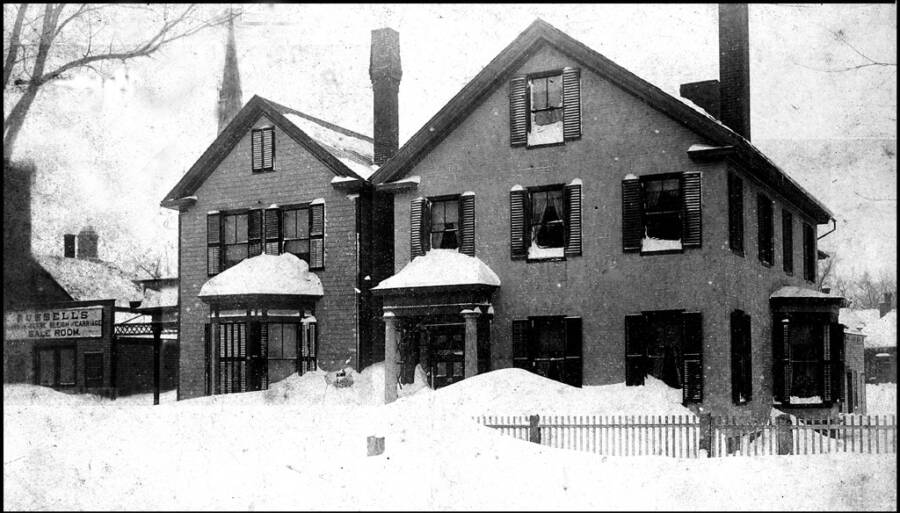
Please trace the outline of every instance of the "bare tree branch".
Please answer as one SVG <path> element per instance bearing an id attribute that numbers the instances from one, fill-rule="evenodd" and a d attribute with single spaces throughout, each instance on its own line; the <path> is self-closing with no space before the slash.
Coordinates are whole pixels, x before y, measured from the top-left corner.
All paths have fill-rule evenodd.
<path id="1" fill-rule="evenodd" d="M 10 43 L 5 58 L 3 72 L 3 88 L 5 89 L 9 81 L 14 66 L 18 59 L 18 55 L 20 44 L 20 38 L 23 21 L 28 8 L 28 4 L 23 2 L 19 7 L 10 38 Z"/>

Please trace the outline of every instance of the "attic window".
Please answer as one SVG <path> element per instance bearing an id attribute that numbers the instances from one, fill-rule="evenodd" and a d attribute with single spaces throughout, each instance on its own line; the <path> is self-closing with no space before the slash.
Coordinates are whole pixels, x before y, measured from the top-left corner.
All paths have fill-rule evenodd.
<path id="1" fill-rule="evenodd" d="M 563 112 L 562 73 L 529 79 L 530 105 L 530 112 L 528 136 L 528 146 L 535 146 L 560 143 L 564 142 L 563 133 Z"/>
<path id="2" fill-rule="evenodd" d="M 274 135 L 274 127 L 266 127 L 258 129 L 251 130 L 251 147 L 252 145 L 251 157 L 252 171 L 257 172 L 274 171 L 274 165 L 275 144 Z"/>
<path id="3" fill-rule="evenodd" d="M 526 145 L 532 147 L 561 144 L 567 141 L 580 138 L 581 132 L 580 70 L 575 68 L 565 68 L 561 70 L 547 71 L 513 78 L 510 83 L 509 95 L 510 107 L 510 141 L 512 146 Z"/>

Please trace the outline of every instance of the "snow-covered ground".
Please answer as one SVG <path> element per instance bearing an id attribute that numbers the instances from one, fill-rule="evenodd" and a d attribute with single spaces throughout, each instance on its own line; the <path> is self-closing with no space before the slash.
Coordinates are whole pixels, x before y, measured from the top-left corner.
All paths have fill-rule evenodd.
<path id="1" fill-rule="evenodd" d="M 496 370 L 436 391 L 417 385 L 405 387 L 397 403 L 382 405 L 383 371 L 379 365 L 352 376 L 353 386 L 336 388 L 334 375 L 319 371 L 290 377 L 266 391 L 173 402 L 167 394 L 159 406 L 149 406 L 153 396 L 134 396 L 113 401 L 85 396 L 73 396 L 30 385 L 4 385 L 4 509 L 472 509 L 894 509 L 896 505 L 896 455 L 832 455 L 694 459 L 655 457 L 603 457 L 588 453 L 555 449 L 512 439 L 470 421 L 471 415 L 544 413 L 613 414 L 686 414 L 678 394 L 652 381 L 644 388 L 627 388 L 622 385 L 576 389 L 515 369 Z M 386 449 L 381 456 L 366 457 L 366 436 L 384 436 Z"/>
<path id="2" fill-rule="evenodd" d="M 884 383 L 880 384 L 866 384 L 866 399 L 867 413 L 870 415 L 895 415 L 897 406 L 896 383 Z"/>

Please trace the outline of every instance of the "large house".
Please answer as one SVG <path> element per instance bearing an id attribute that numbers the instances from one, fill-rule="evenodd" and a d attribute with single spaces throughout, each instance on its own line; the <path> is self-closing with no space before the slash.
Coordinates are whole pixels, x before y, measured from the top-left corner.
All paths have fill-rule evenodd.
<path id="1" fill-rule="evenodd" d="M 389 226 L 373 226 L 371 213 L 385 203 L 366 180 L 375 166 L 388 158 L 397 147 L 397 96 L 400 71 L 398 34 L 390 29 L 374 31 L 370 71 L 375 93 L 375 138 L 366 136 L 256 95 L 235 113 L 228 110 L 241 106 L 233 27 L 229 32 L 220 98 L 220 134 L 162 201 L 162 206 L 179 210 L 179 315 L 180 331 L 179 400 L 200 395 L 258 390 L 297 371 L 367 365 L 372 361 L 372 343 L 381 336 L 379 306 L 370 299 L 369 287 L 391 273 L 392 265 L 387 243 Z"/>
<path id="2" fill-rule="evenodd" d="M 410 380 L 415 365 L 422 365 L 436 387 L 491 369 L 517 366 L 575 386 L 623 382 L 640 386 L 649 375 L 683 390 L 684 403 L 711 412 L 762 417 L 773 407 L 805 415 L 835 412 L 841 397 L 843 330 L 837 321 L 843 298 L 815 290 L 818 225 L 834 222 L 834 214 L 750 143 L 747 5 L 720 5 L 720 79 L 682 85 L 684 99 L 673 97 L 542 20 L 534 21 L 370 177 L 377 191 L 393 194 L 395 274 L 372 289 L 382 299 L 385 324 L 386 400 L 396 397 L 395 379 Z"/>

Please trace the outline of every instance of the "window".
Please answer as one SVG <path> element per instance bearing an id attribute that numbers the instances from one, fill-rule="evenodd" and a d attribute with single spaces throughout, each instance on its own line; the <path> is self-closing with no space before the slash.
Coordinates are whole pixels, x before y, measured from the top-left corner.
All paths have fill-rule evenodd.
<path id="1" fill-rule="evenodd" d="M 268 127 L 264 128 L 251 130 L 252 168 L 252 172 L 261 172 L 274 170 L 275 141 L 274 134 L 274 127 Z"/>
<path id="2" fill-rule="evenodd" d="M 816 246 L 815 233 L 811 225 L 804 222 L 802 226 L 803 234 L 803 267 L 804 279 L 810 282 L 816 282 Z"/>
<path id="3" fill-rule="evenodd" d="M 530 147 L 558 144 L 579 138 L 581 133 L 580 70 L 575 68 L 563 68 L 565 69 L 532 74 L 513 78 L 510 83 L 509 99 L 510 103 L 510 140 L 512 146 L 526 145 Z"/>
<path id="4" fill-rule="evenodd" d="M 459 246 L 459 202 L 458 197 L 450 199 L 432 200 L 430 209 L 431 219 L 430 225 L 431 243 L 431 247 L 437 249 L 457 249 Z"/>
<path id="5" fill-rule="evenodd" d="M 743 225 L 744 221 L 743 212 L 743 181 L 735 175 L 730 173 L 728 176 L 729 219 L 729 245 L 731 250 L 737 254 L 743 256 L 744 252 L 744 240 Z"/>
<path id="6" fill-rule="evenodd" d="M 751 332 L 750 315 L 740 310 L 734 310 L 731 315 L 731 362 L 732 396 L 734 404 L 744 404 L 752 399 L 752 371 Z"/>
<path id="7" fill-rule="evenodd" d="M 671 387 L 682 389 L 683 403 L 698 403 L 702 401 L 703 392 L 702 343 L 702 318 L 700 312 L 685 312 L 675 310 L 651 311 L 625 316 L 625 341 L 626 385 L 633 386 L 644 385 L 647 376 L 651 376 L 662 381 Z"/>
<path id="8" fill-rule="evenodd" d="M 776 314 L 775 345 L 775 359 L 779 364 L 781 372 L 776 373 L 776 395 L 782 402 L 793 405 L 819 405 L 832 402 L 836 398 L 840 398 L 843 372 L 843 326 L 838 323 L 830 322 L 827 315 L 811 313 Z"/>
<path id="9" fill-rule="evenodd" d="M 308 371 L 313 371 L 317 369 L 317 322 L 315 317 L 307 313 L 301 321 L 300 337 L 300 344 L 298 370 L 301 374 Z"/>
<path id="10" fill-rule="evenodd" d="M 530 222 L 529 237 L 530 243 L 528 254 L 528 259 L 562 258 L 564 254 L 566 228 L 562 186 L 554 186 L 554 188 L 529 190 L 529 204 Z"/>
<path id="11" fill-rule="evenodd" d="M 103 353 L 101 352 L 84 353 L 84 362 L 85 384 L 86 387 L 99 387 L 103 386 Z"/>
<path id="12" fill-rule="evenodd" d="M 76 369 L 75 360 L 76 352 L 74 347 L 52 347 L 36 349 L 36 357 L 37 371 L 35 374 L 36 384 L 45 386 L 58 387 L 63 387 L 74 386 L 76 382 Z"/>
<path id="13" fill-rule="evenodd" d="M 431 249 L 454 249 L 469 256 L 475 256 L 475 195 L 471 192 L 466 192 L 460 195 L 444 196 L 428 199 L 420 197 L 410 201 L 410 254 L 411 258 L 423 255 Z"/>
<path id="14" fill-rule="evenodd" d="M 783 258 L 783 270 L 789 275 L 793 274 L 793 225 L 792 214 L 786 210 L 782 209 L 782 236 Z"/>
<path id="15" fill-rule="evenodd" d="M 691 247 L 700 247 L 702 236 L 702 222 L 700 198 L 701 177 L 699 172 L 688 172 L 642 176 L 628 175 L 622 182 L 622 202 L 623 216 L 622 223 L 623 251 L 646 253 L 676 251 Z"/>
<path id="16" fill-rule="evenodd" d="M 311 269 L 320 269 L 324 267 L 324 202 L 315 204 L 224 213 L 212 212 L 207 216 L 207 235 L 208 249 L 207 256 L 208 274 L 212 276 L 246 259 L 264 253 L 277 255 L 285 251 L 294 254 L 308 263 Z"/>
<path id="17" fill-rule="evenodd" d="M 757 201 L 758 225 L 758 257 L 760 262 L 767 266 L 773 265 L 774 248 L 773 203 L 768 197 L 763 194 L 757 194 Z"/>
<path id="18" fill-rule="evenodd" d="M 291 323 L 270 323 L 268 326 L 268 349 L 267 356 L 269 360 L 296 360 L 298 353 L 298 325 Z"/>
<path id="19" fill-rule="evenodd" d="M 512 327 L 513 361 L 514 367 L 526 369 L 539 375 L 577 387 L 582 386 L 582 323 L 580 317 L 551 316 L 553 317 L 531 317 L 526 320 L 513 320 Z"/>
<path id="20" fill-rule="evenodd" d="M 247 322 L 223 322 L 218 325 L 218 335 L 214 350 L 218 355 L 218 368 L 216 374 L 215 393 L 220 394 L 242 392 L 248 391 L 249 363 L 247 356 Z"/>

